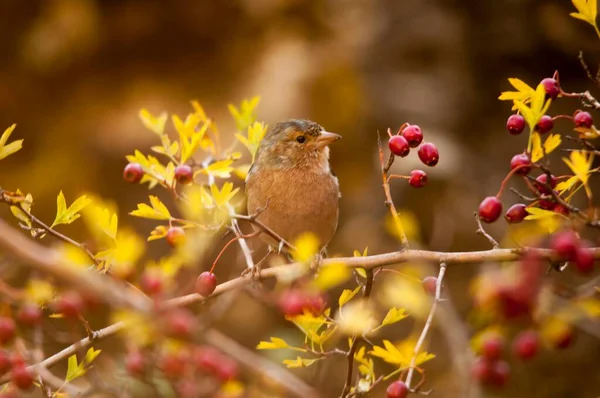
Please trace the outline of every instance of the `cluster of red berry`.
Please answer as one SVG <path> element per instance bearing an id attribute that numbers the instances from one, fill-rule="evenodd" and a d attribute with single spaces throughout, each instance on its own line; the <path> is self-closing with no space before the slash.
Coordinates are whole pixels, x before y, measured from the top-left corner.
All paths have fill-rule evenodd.
<path id="1" fill-rule="evenodd" d="M 525 152 L 514 155 L 510 162 L 510 172 L 507 177 L 514 175 L 522 176 L 527 182 L 532 181 L 528 186 L 537 199 L 528 206 L 536 206 L 546 210 L 551 210 L 567 216 L 570 210 L 557 200 L 557 194 L 554 190 L 557 184 L 557 178 L 546 171 L 535 178 L 528 176 L 533 168 L 541 168 L 538 164 L 532 162 L 529 153 Z M 548 115 L 543 115 L 536 125 L 535 132 L 544 135 L 553 129 L 555 120 L 562 118 L 571 120 L 576 128 L 588 129 L 592 127 L 593 121 L 591 114 L 585 111 L 576 110 L 573 116 L 563 115 L 552 117 Z M 502 213 L 502 204 L 499 195 L 486 197 L 479 206 L 479 216 L 482 221 L 489 223 L 496 221 Z M 527 205 L 519 203 L 509 208 L 505 215 L 505 219 L 510 223 L 519 223 L 527 216 Z M 506 128 L 511 135 L 519 135 L 524 131 L 526 124 L 524 117 L 519 114 L 513 114 L 507 119 Z M 541 82 L 545 89 L 547 98 L 556 99 L 560 94 L 564 94 L 557 80 L 553 78 L 545 78 Z"/>
<path id="2" fill-rule="evenodd" d="M 419 125 L 403 125 L 396 135 L 392 135 L 390 130 L 388 129 L 389 140 L 388 145 L 391 152 L 395 155 L 401 157 L 405 157 L 410 153 L 410 149 L 418 147 L 418 156 L 422 163 L 431 167 L 437 165 L 439 158 L 439 152 L 437 148 L 434 144 L 426 142 L 422 144 L 423 138 L 423 134 Z M 418 170 L 412 170 L 410 176 L 406 176 L 410 185 L 416 188 L 420 188 L 426 185 L 428 180 L 427 174 L 424 171 Z"/>
<path id="3" fill-rule="evenodd" d="M 132 183 L 139 183 L 142 179 L 145 173 L 143 168 L 138 162 L 127 163 L 123 173 L 123 177 L 127 182 Z M 177 165 L 174 171 L 174 177 L 177 182 L 181 184 L 190 184 L 193 180 L 193 171 L 192 167 L 186 164 Z"/>
<path id="4" fill-rule="evenodd" d="M 204 376 L 201 381 L 205 382 L 207 376 L 217 384 L 237 379 L 239 372 L 239 367 L 236 361 L 215 348 L 208 346 L 193 346 L 182 350 L 162 353 L 158 358 L 157 365 L 166 378 L 173 382 L 179 397 L 188 398 L 196 397 L 201 395 L 200 386 L 198 376 Z M 154 364 L 151 353 L 140 349 L 132 349 L 127 354 L 125 360 L 125 367 L 130 376 L 143 379 Z"/>
<path id="5" fill-rule="evenodd" d="M 15 314 L 14 319 L 9 316 L 0 316 L 0 346 L 8 346 L 20 332 L 23 332 L 41 325 L 43 316 L 43 311 L 38 305 L 31 303 L 24 303 L 17 310 Z M 10 372 L 13 385 L 21 390 L 28 390 L 33 386 L 34 378 L 34 374 L 27 369 L 26 359 L 18 352 L 12 352 L 5 349 L 0 349 L 0 376 Z M 51 308 L 54 312 L 62 314 L 66 319 L 75 319 L 87 309 L 95 305 L 95 300 L 85 298 L 75 291 L 66 291 L 62 295 L 51 304 Z"/>

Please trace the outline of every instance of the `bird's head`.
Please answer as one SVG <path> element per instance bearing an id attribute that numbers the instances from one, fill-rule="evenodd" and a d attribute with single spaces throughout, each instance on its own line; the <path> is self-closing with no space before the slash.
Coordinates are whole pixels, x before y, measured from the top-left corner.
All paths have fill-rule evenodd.
<path id="1" fill-rule="evenodd" d="M 279 168 L 304 167 L 319 166 L 328 168 L 329 150 L 328 145 L 341 138 L 341 136 L 327 131 L 317 123 L 307 120 L 293 119 L 277 123 L 266 135 L 261 143 L 257 160 L 266 165 Z"/>

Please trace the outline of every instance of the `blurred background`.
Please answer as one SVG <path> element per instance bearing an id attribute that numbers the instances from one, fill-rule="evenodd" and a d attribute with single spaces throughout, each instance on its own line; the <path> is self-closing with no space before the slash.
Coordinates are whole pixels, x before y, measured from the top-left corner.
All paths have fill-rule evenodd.
<path id="1" fill-rule="evenodd" d="M 57 191 L 64 190 L 68 202 L 88 190 L 118 202 L 121 220 L 146 236 L 153 224 L 125 215 L 148 197 L 145 187 L 128 185 L 122 178 L 125 156 L 137 148 L 147 153 L 156 138 L 141 125 L 137 114 L 143 106 L 155 114 L 165 111 L 184 115 L 191 111 L 189 100 L 198 99 L 229 140 L 236 128 L 226 106 L 259 94 L 258 118 L 270 125 L 287 118 L 310 118 L 344 138 L 332 148 L 332 162 L 342 189 L 340 226 L 329 253 L 347 255 L 368 245 L 370 254 L 396 250 L 398 243 L 387 231 L 377 152 L 377 131 L 396 130 L 404 122 L 421 125 L 426 140 L 437 144 L 441 154 L 438 166 L 427 170 L 431 182 L 425 189 L 415 190 L 398 180 L 392 186 L 395 203 L 419 221 L 413 233 L 413 247 L 450 251 L 486 249 L 489 244 L 474 232 L 476 227 L 472 214 L 483 197 L 496 192 L 512 156 L 525 145 L 526 136 L 512 137 L 504 129 L 511 105 L 496 100 L 500 92 L 511 89 L 506 78 L 519 77 L 532 86 L 558 69 L 565 91 L 593 90 L 576 57 L 581 49 L 592 67 L 600 63 L 600 42 L 589 25 L 568 16 L 575 9 L 568 0 L 503 0 L 499 1 L 417 0 L 362 0 L 316 1 L 294 0 L 167 1 L 151 0 L 1 0 L 0 9 L 0 127 L 18 123 L 13 139 L 25 138 L 23 150 L 0 164 L 0 187 L 33 193 L 35 214 L 48 221 L 54 216 Z M 600 393 L 598 367 L 599 341 L 582 332 L 573 348 L 560 353 L 545 352 L 527 365 L 514 365 L 509 388 L 484 395 L 508 397 L 597 397 Z M 249 347 L 271 335 L 296 334 L 275 310 L 262 308 L 260 302 L 242 300 L 231 307 L 232 315 L 220 325 L 223 331 Z M 430 349 L 439 356 L 427 365 L 427 387 L 434 390 L 430 397 L 459 397 L 448 342 L 434 332 Z M 466 319 L 470 304 L 466 286 L 477 267 L 450 268 L 445 284 L 461 318 Z M 335 365 L 297 373 L 303 375 L 328 396 L 338 395 L 346 373 L 343 360 Z M 405 173 L 420 165 L 414 153 L 394 165 L 393 172 Z M 568 99 L 553 106 L 553 111 L 571 113 L 579 104 Z M 63 227 L 65 232 L 77 237 L 85 236 L 81 223 Z M 150 245 L 152 257 L 168 250 L 162 242 Z M 507 231 L 501 221 L 489 229 L 499 238 Z M 411 331 L 409 320 L 396 328 L 399 337 Z M 0 208 L 2 218 L 11 216 L 7 208 Z M 159 193 L 168 204 L 169 194 Z M 506 203 L 518 198 L 506 195 Z"/>

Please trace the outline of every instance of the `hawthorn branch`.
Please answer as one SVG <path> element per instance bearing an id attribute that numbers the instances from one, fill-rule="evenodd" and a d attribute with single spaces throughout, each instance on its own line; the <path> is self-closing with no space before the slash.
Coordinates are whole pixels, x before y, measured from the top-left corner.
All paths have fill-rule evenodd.
<path id="1" fill-rule="evenodd" d="M 416 363 L 417 357 L 431 326 L 436 310 L 441 299 L 441 289 L 443 280 L 447 266 L 443 261 L 440 265 L 440 270 L 437 279 L 435 297 L 430 310 L 427 320 L 420 336 L 415 346 L 409 370 L 408 371 L 406 381 L 406 386 L 410 389 Z"/>

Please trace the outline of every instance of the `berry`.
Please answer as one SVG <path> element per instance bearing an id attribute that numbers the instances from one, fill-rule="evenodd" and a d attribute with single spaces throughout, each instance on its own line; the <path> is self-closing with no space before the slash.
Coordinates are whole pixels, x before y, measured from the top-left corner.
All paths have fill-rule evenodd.
<path id="1" fill-rule="evenodd" d="M 411 148 L 415 148 L 422 142 L 423 138 L 423 133 L 418 125 L 411 125 L 402 130 L 402 135 L 406 140 Z"/>
<path id="2" fill-rule="evenodd" d="M 207 297 L 214 292 L 217 284 L 217 280 L 215 274 L 211 272 L 205 271 L 200 274 L 196 281 L 195 289 L 197 293 L 204 297 Z"/>
<path id="3" fill-rule="evenodd" d="M 587 249 L 587 245 L 582 245 L 582 247 L 577 248 L 576 253 L 574 259 L 574 265 L 577 271 L 583 274 L 588 274 L 593 270 L 594 266 L 594 258 L 592 253 L 588 247 Z"/>
<path id="4" fill-rule="evenodd" d="M 183 352 L 173 352 L 164 354 L 160 359 L 158 364 L 160 369 L 167 378 L 172 379 L 178 379 L 183 375 L 186 365 L 187 358 Z"/>
<path id="5" fill-rule="evenodd" d="M 129 352 L 125 358 L 125 365 L 126 369 L 130 376 L 137 377 L 143 375 L 146 367 L 146 363 L 144 355 L 138 350 L 133 350 Z"/>
<path id="6" fill-rule="evenodd" d="M 167 317 L 166 328 L 166 333 L 171 337 L 183 339 L 190 338 L 196 329 L 197 324 L 194 315 L 188 310 L 182 309 L 171 310 Z"/>
<path id="7" fill-rule="evenodd" d="M 386 390 L 387 398 L 404 398 L 408 396 L 408 392 L 409 392 L 408 388 L 405 383 L 399 380 L 398 380 L 391 383 Z"/>
<path id="8" fill-rule="evenodd" d="M 547 194 L 547 195 L 551 194 L 551 191 L 545 186 L 548 185 L 553 189 L 555 188 L 557 184 L 557 180 L 555 176 L 551 175 L 550 176 L 550 180 L 548 180 L 548 174 L 544 173 L 545 174 L 542 174 L 536 178 L 536 183 L 534 183 L 535 188 L 537 189 L 540 194 Z"/>
<path id="9" fill-rule="evenodd" d="M 540 199 L 538 205 L 539 207 L 545 210 L 553 210 L 555 206 L 555 202 L 552 200 L 544 199 Z"/>
<path id="10" fill-rule="evenodd" d="M 535 331 L 531 330 L 526 331 L 522 332 L 517 336 L 513 342 L 513 349 L 516 356 L 521 359 L 524 360 L 530 359 L 536 355 L 539 349 L 539 340 L 538 335 Z"/>
<path id="11" fill-rule="evenodd" d="M 517 154 L 513 156 L 511 160 L 510 165 L 511 171 L 517 168 L 519 169 L 514 172 L 519 175 L 528 175 L 531 170 L 531 162 L 528 155 L 524 153 L 520 154 Z"/>
<path id="12" fill-rule="evenodd" d="M 216 373 L 219 365 L 222 360 L 222 356 L 220 352 L 214 348 L 209 346 L 200 346 L 195 349 L 193 353 L 193 361 L 198 369 L 206 371 L 212 373 Z"/>
<path id="13" fill-rule="evenodd" d="M 576 257 L 580 247 L 580 243 L 578 238 L 575 233 L 571 230 L 564 230 L 558 232 L 554 234 L 550 242 L 550 246 L 554 251 L 557 257 L 562 260 L 574 260 Z"/>
<path id="14" fill-rule="evenodd" d="M 423 288 L 427 294 L 435 298 L 436 292 L 437 277 L 433 276 L 427 276 L 422 280 L 422 284 Z"/>
<path id="15" fill-rule="evenodd" d="M 12 365 L 10 354 L 7 351 L 0 349 L 0 376 L 4 375 L 6 373 L 11 369 Z"/>
<path id="16" fill-rule="evenodd" d="M 423 143 L 418 150 L 418 155 L 420 160 L 426 165 L 432 167 L 438 164 L 439 158 L 439 152 L 437 148 L 434 144 L 430 143 Z"/>
<path id="17" fill-rule="evenodd" d="M 16 327 L 15 323 L 13 319 L 8 317 L 0 316 L 0 345 L 4 344 L 12 340 L 16 333 Z"/>
<path id="18" fill-rule="evenodd" d="M 26 390 L 30 389 L 33 385 L 34 378 L 32 373 L 28 370 L 24 364 L 13 367 L 11 374 L 11 381 L 18 389 L 22 390 Z"/>
<path id="19" fill-rule="evenodd" d="M 585 111 L 582 111 L 575 114 L 574 119 L 573 118 L 576 127 L 591 128 L 593 124 L 593 120 L 591 115 L 590 113 Z"/>
<path id="20" fill-rule="evenodd" d="M 551 131 L 554 125 L 551 117 L 547 115 L 543 115 L 540 119 L 536 125 L 535 129 L 538 133 L 542 135 L 547 133 Z"/>
<path id="21" fill-rule="evenodd" d="M 500 387 L 504 386 L 508 380 L 510 375 L 510 365 L 505 361 L 500 360 L 496 361 L 492 364 L 491 371 L 491 381 L 495 386 Z"/>
<path id="22" fill-rule="evenodd" d="M 517 135 L 521 134 L 524 130 L 525 126 L 525 120 L 523 116 L 519 114 L 512 114 L 508 119 L 506 125 L 506 127 L 508 131 L 511 135 Z"/>
<path id="23" fill-rule="evenodd" d="M 226 357 L 222 357 L 215 369 L 215 371 L 217 378 L 224 382 L 235 379 L 239 372 L 239 368 L 237 362 L 230 358 Z"/>
<path id="24" fill-rule="evenodd" d="M 316 294 L 306 298 L 305 301 L 304 307 L 315 316 L 321 315 L 326 305 L 326 300 L 321 294 Z"/>
<path id="25" fill-rule="evenodd" d="M 489 196 L 484 199 L 480 204 L 478 213 L 481 220 L 487 223 L 492 223 L 498 219 L 502 211 L 502 205 L 499 199 L 493 196 Z"/>
<path id="26" fill-rule="evenodd" d="M 492 370 L 491 363 L 483 358 L 479 357 L 476 358 L 471 367 L 471 375 L 473 379 L 480 383 L 485 384 L 489 384 L 492 380 Z"/>
<path id="27" fill-rule="evenodd" d="M 182 398 L 194 398 L 198 397 L 202 395 L 202 391 L 199 386 L 196 380 L 185 379 L 181 381 L 177 384 L 175 388 L 177 392 L 177 397 Z"/>
<path id="28" fill-rule="evenodd" d="M 569 209 L 561 204 L 557 203 L 557 205 L 556 203 L 552 209 L 552 210 L 557 213 L 560 214 L 567 216 L 569 215 Z"/>
<path id="29" fill-rule="evenodd" d="M 74 291 L 70 291 L 65 293 L 55 302 L 54 307 L 57 312 L 62 314 L 68 318 L 74 318 L 79 316 L 84 310 L 85 304 L 80 294 Z"/>
<path id="30" fill-rule="evenodd" d="M 408 155 L 410 151 L 410 147 L 408 141 L 403 136 L 395 135 L 390 138 L 388 144 L 390 150 L 393 154 L 397 156 L 404 157 Z"/>
<path id="31" fill-rule="evenodd" d="M 18 322 L 23 326 L 32 327 L 40 324 L 42 317 L 42 311 L 40 307 L 34 304 L 26 304 L 22 306 L 16 316 Z"/>
<path id="32" fill-rule="evenodd" d="M 553 99 L 557 98 L 561 90 L 559 85 L 557 81 L 553 78 L 545 78 L 540 82 L 544 87 L 547 97 Z"/>
<path id="33" fill-rule="evenodd" d="M 163 288 L 163 282 L 159 275 L 155 273 L 145 272 L 140 276 L 140 286 L 143 292 L 151 296 L 155 296 L 161 293 Z"/>
<path id="34" fill-rule="evenodd" d="M 125 180 L 130 183 L 139 183 L 143 177 L 144 173 L 142 166 L 138 163 L 130 163 L 126 165 L 124 171 L 123 176 Z"/>
<path id="35" fill-rule="evenodd" d="M 427 174 L 424 171 L 420 170 L 412 170 L 410 176 L 409 180 L 409 184 L 413 187 L 418 188 L 420 188 L 426 185 L 428 180 Z"/>
<path id="36" fill-rule="evenodd" d="M 507 222 L 511 224 L 518 223 L 522 222 L 528 213 L 526 209 L 528 207 L 524 204 L 518 203 L 510 207 L 505 214 L 505 218 Z"/>
<path id="37" fill-rule="evenodd" d="M 501 335 L 495 333 L 491 333 L 484 338 L 482 343 L 481 350 L 482 357 L 490 361 L 498 360 L 501 356 L 504 349 L 504 340 Z"/>
<path id="38" fill-rule="evenodd" d="M 174 175 L 177 182 L 183 184 L 187 184 L 193 181 L 193 171 L 191 167 L 191 166 L 184 164 L 177 166 L 174 171 Z"/>
<path id="39" fill-rule="evenodd" d="M 500 288 L 497 293 L 497 298 L 502 316 L 506 319 L 513 319 L 530 314 L 532 306 L 532 300 L 531 295 L 520 286 L 511 286 Z"/>
<path id="40" fill-rule="evenodd" d="M 306 302 L 306 300 L 302 293 L 296 290 L 289 290 L 283 294 L 280 298 L 279 303 L 280 308 L 286 316 L 294 316 L 303 314 Z"/>
<path id="41" fill-rule="evenodd" d="M 179 227 L 170 227 L 167 232 L 166 239 L 167 242 L 173 247 L 175 247 L 181 244 L 185 241 L 185 232 L 183 228 Z"/>
<path id="42" fill-rule="evenodd" d="M 571 345 L 575 337 L 574 331 L 573 331 L 572 327 L 568 326 L 568 327 L 553 339 L 553 344 L 555 348 L 560 349 L 565 349 Z"/>

